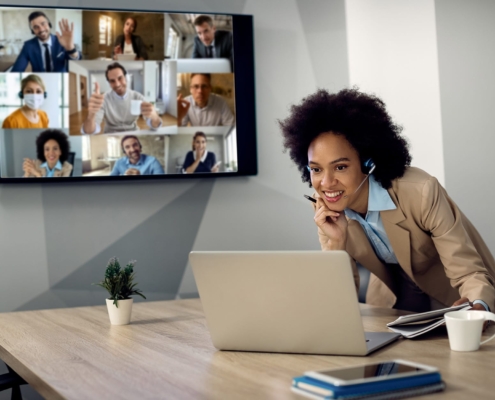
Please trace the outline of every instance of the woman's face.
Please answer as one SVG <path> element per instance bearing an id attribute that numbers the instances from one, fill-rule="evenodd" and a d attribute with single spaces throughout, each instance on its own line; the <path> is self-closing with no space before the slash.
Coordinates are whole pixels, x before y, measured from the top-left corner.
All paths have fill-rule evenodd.
<path id="1" fill-rule="evenodd" d="M 57 141 L 53 139 L 49 139 L 51 140 L 46 141 L 44 145 L 44 155 L 46 160 L 50 167 L 53 167 L 59 160 L 62 153 L 60 149 L 60 147 Z"/>
<path id="2" fill-rule="evenodd" d="M 36 82 L 29 81 L 26 85 L 23 90 L 23 94 L 43 94 L 44 92 L 43 88 L 37 83 Z"/>
<path id="3" fill-rule="evenodd" d="M 125 34 L 131 34 L 134 32 L 135 28 L 135 24 L 133 20 L 129 18 L 125 22 L 123 30 Z"/>
<path id="4" fill-rule="evenodd" d="M 317 192 L 322 198 L 329 209 L 335 211 L 342 211 L 346 208 L 352 209 L 358 212 L 366 212 L 367 208 L 368 194 L 368 181 L 365 182 L 358 192 L 354 193 L 361 183 L 367 177 L 362 172 L 358 153 L 342 135 L 337 135 L 330 132 L 321 134 L 312 141 L 308 149 L 308 164 L 310 168 L 311 183 Z"/>
<path id="5" fill-rule="evenodd" d="M 206 151 L 206 140 L 203 136 L 199 136 L 194 139 L 194 149 L 197 151 L 201 151 L 202 153 L 205 149 Z"/>

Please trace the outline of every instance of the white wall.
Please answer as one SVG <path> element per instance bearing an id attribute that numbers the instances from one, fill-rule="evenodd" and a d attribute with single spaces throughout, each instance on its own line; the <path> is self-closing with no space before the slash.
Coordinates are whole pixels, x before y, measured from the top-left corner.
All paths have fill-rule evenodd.
<path id="1" fill-rule="evenodd" d="M 60 9 L 56 9 L 55 14 L 55 23 L 52 30 L 52 33 L 55 34 L 55 32 L 60 32 L 59 22 L 64 18 L 68 20 L 69 24 L 73 23 L 74 30 L 73 31 L 74 44 L 78 47 L 79 51 L 82 51 L 82 11 L 80 10 Z"/>
<path id="2" fill-rule="evenodd" d="M 375 93 L 383 99 L 393 119 L 404 127 L 403 133 L 410 140 L 414 166 L 420 167 L 438 178 L 441 183 L 445 183 L 442 140 L 442 125 L 440 109 L 440 95 L 434 0 L 346 0 L 346 13 L 350 84 L 359 86 L 362 91 Z"/>

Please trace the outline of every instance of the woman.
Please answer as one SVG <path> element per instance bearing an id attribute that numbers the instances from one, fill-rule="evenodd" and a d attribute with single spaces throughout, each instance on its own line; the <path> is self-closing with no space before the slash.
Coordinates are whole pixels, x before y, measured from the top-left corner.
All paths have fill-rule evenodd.
<path id="1" fill-rule="evenodd" d="M 21 80 L 21 90 L 19 93 L 19 97 L 24 100 L 24 105 L 9 115 L 4 121 L 2 127 L 6 129 L 19 129 L 42 128 L 48 128 L 49 124 L 47 113 L 39 109 L 43 103 L 46 96 L 46 91 L 44 81 L 37 75 L 31 74 Z"/>
<path id="2" fill-rule="evenodd" d="M 202 132 L 196 132 L 193 138 L 192 150 L 187 153 L 183 166 L 183 173 L 207 173 L 211 172 L 216 173 L 219 169 L 219 163 L 216 163 L 216 159 L 215 154 L 206 150 L 206 135 Z"/>
<path id="3" fill-rule="evenodd" d="M 134 34 L 137 28 L 137 23 L 136 19 L 132 17 L 128 17 L 124 24 L 123 30 L 123 34 L 117 37 L 114 46 L 113 55 L 113 59 L 116 60 L 118 54 L 135 54 L 135 60 L 148 60 L 148 55 L 146 50 L 146 46 L 140 36 Z"/>
<path id="4" fill-rule="evenodd" d="M 70 177 L 73 166 L 67 161 L 70 149 L 70 145 L 66 135 L 61 130 L 51 129 L 40 133 L 36 140 L 37 156 L 37 160 L 33 160 L 25 158 L 23 163 L 24 177 Z"/>
<path id="5" fill-rule="evenodd" d="M 323 250 L 346 250 L 352 259 L 354 276 L 359 287 L 356 261 L 372 272 L 367 294 L 367 303 L 419 312 L 471 301 L 475 310 L 495 310 L 495 261 L 475 228 L 459 209 L 436 179 L 418 168 L 410 167 L 411 158 L 406 141 L 400 136 L 401 128 L 392 122 L 381 99 L 352 90 L 343 90 L 335 94 L 320 90 L 291 108 L 292 114 L 280 124 L 284 137 L 284 144 L 302 174 L 302 179 L 316 189 L 315 220 Z"/>

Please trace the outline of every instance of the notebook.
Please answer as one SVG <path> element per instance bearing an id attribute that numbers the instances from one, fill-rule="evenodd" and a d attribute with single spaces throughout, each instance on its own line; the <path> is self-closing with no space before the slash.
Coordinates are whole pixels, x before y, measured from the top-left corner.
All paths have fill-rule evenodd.
<path id="1" fill-rule="evenodd" d="M 212 341 L 215 347 L 222 350 L 364 356 L 397 339 L 399 334 L 387 332 L 364 332 L 349 256 L 345 251 L 286 251 L 202 252 L 190 252 L 189 258 L 198 289 Z"/>

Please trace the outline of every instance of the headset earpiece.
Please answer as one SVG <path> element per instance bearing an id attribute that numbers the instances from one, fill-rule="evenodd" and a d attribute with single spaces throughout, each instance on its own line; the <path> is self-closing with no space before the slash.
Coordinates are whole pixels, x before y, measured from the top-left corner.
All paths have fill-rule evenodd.
<path id="1" fill-rule="evenodd" d="M 369 175 L 375 170 L 376 166 L 372 159 L 370 158 L 364 162 L 363 165 L 363 169 L 364 169 L 366 174 Z"/>

